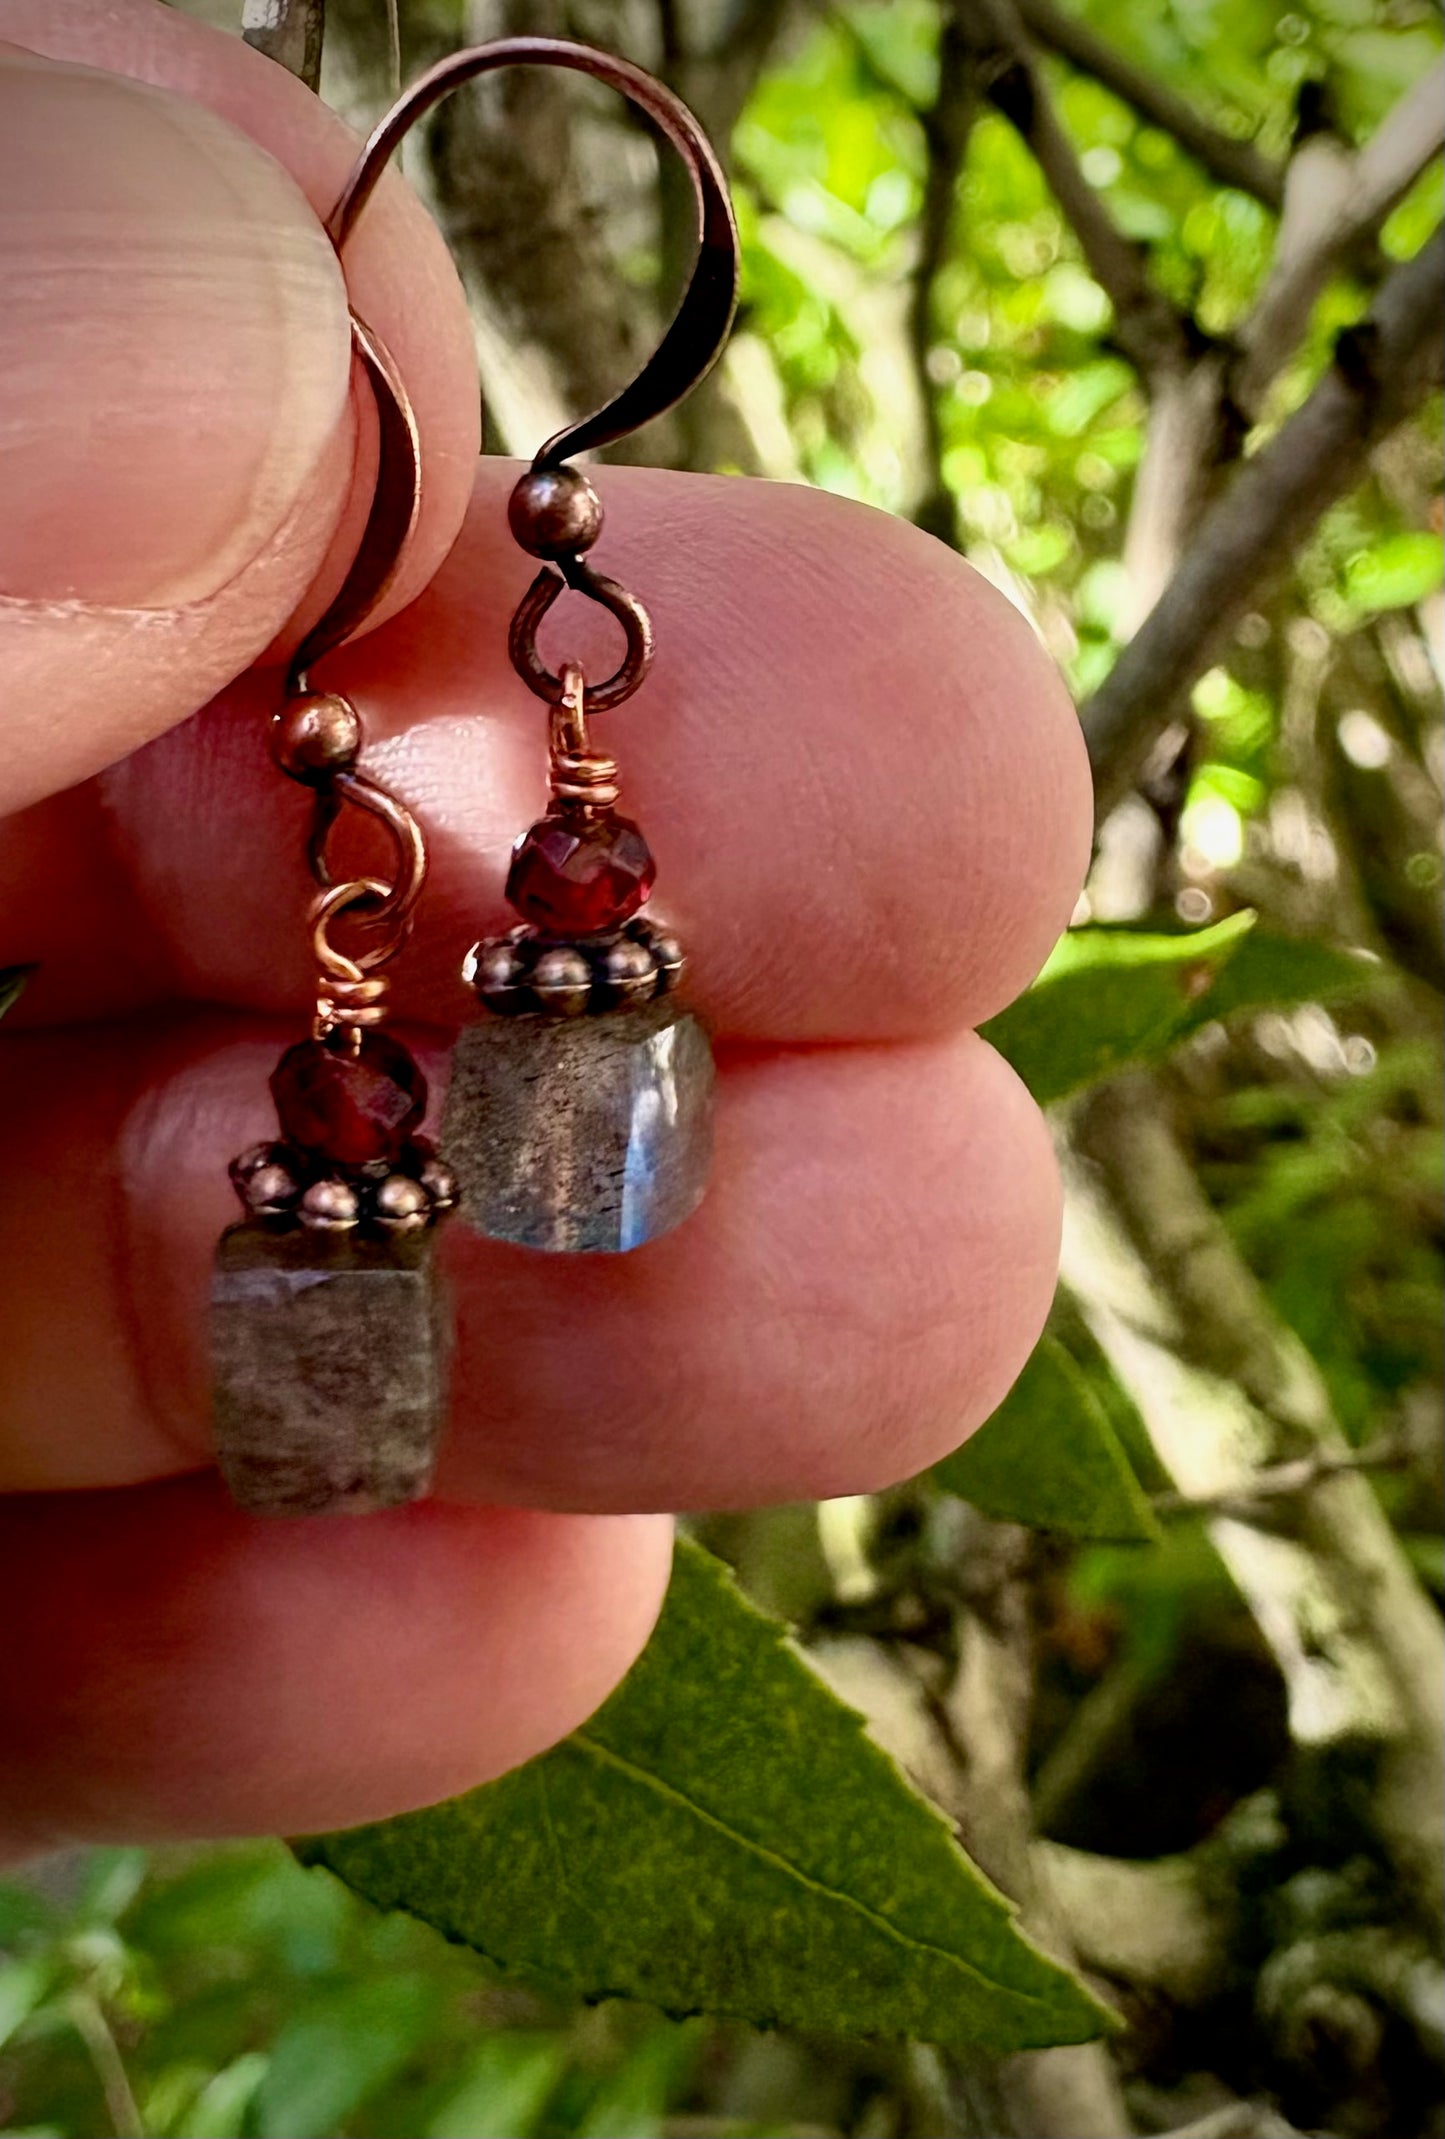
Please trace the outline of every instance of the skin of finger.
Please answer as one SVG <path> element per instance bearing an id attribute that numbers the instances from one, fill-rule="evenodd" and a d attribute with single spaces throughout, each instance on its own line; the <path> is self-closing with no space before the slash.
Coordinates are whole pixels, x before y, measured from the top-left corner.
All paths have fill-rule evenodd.
<path id="1" fill-rule="evenodd" d="M 659 862 L 654 909 L 676 925 L 691 954 L 690 992 L 720 1033 L 750 1040 L 863 1040 L 944 1033 L 985 1019 L 1027 984 L 1067 921 L 1088 861 L 1091 816 L 1087 767 L 1076 718 L 1058 676 L 1020 614 L 959 557 L 904 522 L 802 487 L 618 468 L 600 478 L 609 517 L 596 560 L 645 596 L 658 628 L 657 663 L 636 697 L 594 723 L 599 742 L 621 758 L 625 809 L 641 821 Z M 19 916 L 44 917 L 49 959 L 23 1009 L 36 1022 L 91 1011 L 90 975 L 116 955 L 151 968 L 153 986 L 215 1001 L 299 1012 L 312 991 L 299 915 L 309 894 L 302 857 L 308 798 L 277 777 L 266 754 L 267 689 L 257 678 L 105 779 L 102 804 L 118 883 L 115 905 L 71 895 L 69 872 L 31 853 L 27 906 L 0 906 L 0 955 L 35 957 Z M 457 975 L 468 944 L 511 920 L 501 896 L 509 844 L 543 805 L 544 710 L 509 668 L 504 621 L 532 568 L 506 535 L 505 504 L 516 464 L 483 461 L 467 526 L 436 581 L 409 611 L 325 668 L 361 706 L 370 740 L 364 762 L 414 806 L 430 841 L 433 875 L 397 986 L 402 1013 L 446 1028 L 468 1013 Z M 616 628 L 571 601 L 541 643 L 552 661 L 578 646 L 611 666 Z M 389 860 L 340 842 L 337 867 Z M 57 858 L 71 849 L 54 813 Z"/>
<path id="2" fill-rule="evenodd" d="M 0 1648 L 0 1854 L 18 1856 L 67 1842 L 325 1831 L 383 1818 L 460 1793 L 543 1751 L 592 1714 L 641 1650 L 658 1612 L 671 1554 L 666 1518 L 582 1518 L 431 1504 L 358 1519 L 271 1521 L 239 1514 L 209 1477 L 107 1493 L 22 1497 L 0 1502 L 0 1614 L 25 1636 Z"/>
<path id="3" fill-rule="evenodd" d="M 481 434 L 473 336 L 463 293 L 444 241 L 429 215 L 395 171 L 387 172 L 345 249 L 345 279 L 352 305 L 384 339 L 404 378 L 421 437 L 425 482 L 419 523 L 407 563 L 377 619 L 404 607 L 426 583 L 453 539 L 467 504 Z M 297 79 L 241 41 L 156 0 L 69 0 L 59 9 L 48 0 L 0 0 L 0 36 L 47 56 L 109 70 L 176 91 L 220 116 L 256 142 L 289 171 L 321 220 L 330 212 L 360 149 L 354 132 Z M 351 554 L 364 521 L 367 495 L 352 496 L 323 584 Z"/>
<path id="4" fill-rule="evenodd" d="M 1059 1240 L 1059 1189 L 1044 1124 L 1013 1074 L 982 1041 L 967 1037 L 913 1046 L 747 1053 L 724 1060 L 713 1181 L 699 1211 L 675 1232 L 625 1256 L 553 1257 L 475 1239 L 454 1219 L 440 1241 L 457 1319 L 452 1418 L 440 1489 L 454 1497 L 595 1510 L 736 1505 L 870 1490 L 921 1469 L 994 1410 L 1035 1341 L 1052 1295 Z M 0 1049 L 0 1108 L 27 1128 L 10 1152 L 11 1186 L 0 1208 L 0 1285 L 11 1333 L 0 1359 L 0 1483 L 14 1490 L 131 1482 L 205 1463 L 209 1444 L 205 1304 L 211 1243 L 236 1210 L 224 1173 L 230 1154 L 273 1129 L 264 1085 L 280 1036 L 235 1039 L 229 1020 L 210 1019 L 121 1044 L 86 1034 L 33 1036 Z"/>
<path id="5" fill-rule="evenodd" d="M 369 443 L 375 422 L 363 387 L 343 398 L 351 354 L 340 304 L 331 318 L 316 317 L 316 333 L 333 339 L 339 399 L 335 434 L 323 445 L 313 474 L 249 563 L 207 597 L 137 610 L 99 603 L 0 598 L 0 713 L 7 740 L 0 805 L 13 808 L 72 782 L 186 715 L 264 650 L 294 611 L 313 617 L 338 585 L 365 518 L 375 469 Z M 398 348 L 423 433 L 426 496 L 417 537 L 392 599 L 399 605 L 425 581 L 452 539 L 465 502 L 477 440 L 477 394 L 465 306 L 439 236 L 399 180 L 384 184 L 346 256 L 353 296 Z M 0 38 L 167 86 L 170 81 L 294 165 L 315 206 L 329 208 L 357 146 L 345 127 L 286 74 L 244 46 L 147 0 L 40 11 L 0 0 Z M 105 80 L 70 70 L 31 70 L 28 85 L 77 82 L 78 164 L 102 154 L 84 115 Z M 125 477 L 111 493 L 105 482 L 107 425 L 97 425 L 96 504 L 117 514 L 117 544 L 124 541 Z M 204 491 L 215 473 L 192 438 L 176 442 L 175 483 Z M 65 364 L 56 369 L 57 421 L 83 429 L 89 420 L 82 393 L 66 399 Z M 281 172 L 267 154 L 255 157 L 257 186 L 274 209 Z M 65 580 L 65 565 L 47 531 L 43 578 Z M 75 542 L 89 553 L 98 539 L 93 519 L 74 516 Z M 184 145 L 194 108 L 176 99 L 176 141 Z M 189 323 L 187 278 L 177 274 L 178 328 Z M 151 469 L 145 473 L 147 510 L 155 486 Z M 177 148 L 178 184 L 184 181 L 185 155 Z M 296 215 L 307 216 L 303 193 L 296 192 Z M 224 426 L 210 433 L 223 452 Z"/>

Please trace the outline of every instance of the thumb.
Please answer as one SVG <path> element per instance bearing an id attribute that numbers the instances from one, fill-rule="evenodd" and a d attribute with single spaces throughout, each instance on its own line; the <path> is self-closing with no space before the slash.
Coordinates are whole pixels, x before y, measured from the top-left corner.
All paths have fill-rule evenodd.
<path id="1" fill-rule="evenodd" d="M 0 810 L 11 810 L 88 775 L 195 709 L 265 649 L 315 576 L 346 505 L 353 453 L 347 297 L 338 261 L 302 191 L 280 164 L 215 113 L 160 88 L 0 46 L 0 373 L 7 379 L 0 452 Z"/>

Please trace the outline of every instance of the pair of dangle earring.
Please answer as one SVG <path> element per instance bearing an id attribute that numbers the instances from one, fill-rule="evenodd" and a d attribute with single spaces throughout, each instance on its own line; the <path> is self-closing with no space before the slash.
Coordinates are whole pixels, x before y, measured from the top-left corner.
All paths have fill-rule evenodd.
<path id="1" fill-rule="evenodd" d="M 271 732 L 278 769 L 313 790 L 311 937 L 318 981 L 311 1035 L 286 1050 L 270 1080 L 280 1135 L 241 1154 L 229 1169 L 246 1216 L 223 1234 L 215 1253 L 210 1312 L 217 1456 L 232 1497 L 251 1511 L 285 1514 L 364 1511 L 409 1501 L 428 1490 L 446 1409 L 450 1321 L 434 1253 L 443 1218 L 533 1251 L 628 1251 L 678 1225 L 703 1195 L 711 1153 L 712 1055 L 704 1027 L 674 994 L 685 965 L 677 939 L 642 914 L 655 871 L 642 831 L 619 811 L 618 763 L 595 744 L 592 724 L 639 688 L 653 659 L 653 630 L 641 601 L 585 561 L 603 525 L 599 498 L 569 457 L 616 440 L 673 405 L 709 370 L 724 343 L 736 300 L 738 242 L 724 176 L 696 119 L 668 89 L 628 62 L 564 40 L 512 38 L 452 55 L 423 76 L 374 130 L 326 227 L 339 254 L 404 132 L 454 87 L 499 67 L 533 63 L 584 72 L 618 90 L 649 116 L 686 163 L 699 210 L 699 257 L 678 313 L 642 373 L 601 411 L 551 438 L 513 489 L 508 524 L 541 568 L 513 617 L 508 646 L 517 673 L 548 707 L 548 807 L 515 846 L 505 890 L 519 924 L 469 952 L 462 977 L 483 1010 L 456 1047 L 439 1150 L 419 1134 L 428 1096 L 420 1066 L 385 1024 L 391 965 L 407 943 L 427 872 L 425 837 L 410 809 L 361 768 L 362 720 L 348 698 L 312 687 L 311 670 L 353 635 L 387 593 L 420 511 L 420 440 L 404 384 L 380 338 L 352 314 L 353 347 L 377 404 L 378 470 L 369 523 L 342 589 L 295 655 Z M 568 588 L 604 606 L 622 627 L 627 650 L 613 675 L 590 682 L 576 663 L 549 670 L 536 645 L 543 618 Z M 329 837 L 345 809 L 358 810 L 385 829 L 396 862 L 392 876 L 334 877 Z"/>

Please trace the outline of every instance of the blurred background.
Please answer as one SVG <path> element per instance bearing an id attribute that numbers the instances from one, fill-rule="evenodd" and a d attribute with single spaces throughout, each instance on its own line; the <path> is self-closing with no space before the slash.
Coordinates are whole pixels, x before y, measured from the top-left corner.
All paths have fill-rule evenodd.
<path id="1" fill-rule="evenodd" d="M 805 2039 L 502 1988 L 477 1958 L 294 1863 L 280 1844 L 65 1858 L 0 1887 L 0 2126 L 7 2135 L 474 2139 L 1122 2133 L 1413 2139 L 1444 2133 L 1445 1975 L 1440 1952 L 1441 1376 L 1442 598 L 1438 329 L 1400 350 L 1401 279 L 1441 219 L 1441 14 L 1431 0 L 448 0 L 328 0 L 321 90 L 358 125 L 443 51 L 507 31 L 568 34 L 629 52 L 689 99 L 729 162 L 744 240 L 743 305 L 728 357 L 702 394 L 624 448 L 627 457 L 818 484 L 915 520 L 963 554 L 1029 616 L 1081 700 L 1101 793 L 1098 857 L 1075 921 L 1164 935 L 1258 913 L 1250 985 L 1114 1050 L 1105 1018 L 1088 1079 L 1055 1112 L 1071 1202 L 1054 1342 L 1112 1420 L 1158 1528 L 1153 1542 L 1109 1543 L 1017 1526 L 980 1472 L 967 1500 L 934 1478 L 871 1501 L 712 1519 L 698 1527 L 954 1819 L 973 1854 L 1124 2012 L 1113 2044 L 1012 2060 L 1003 2074 L 949 2070 L 935 2051 Z M 651 347 L 690 257 L 690 204 L 642 126 L 574 81 L 524 74 L 452 101 L 406 158 L 454 244 L 473 297 L 490 450 L 523 451 L 620 381 Z M 1220 520 L 1235 463 L 1279 449 L 1247 513 Z M 240 0 L 189 0 L 188 10 L 239 34 Z M 1349 400 L 1345 432 L 1313 427 L 1322 394 Z"/>

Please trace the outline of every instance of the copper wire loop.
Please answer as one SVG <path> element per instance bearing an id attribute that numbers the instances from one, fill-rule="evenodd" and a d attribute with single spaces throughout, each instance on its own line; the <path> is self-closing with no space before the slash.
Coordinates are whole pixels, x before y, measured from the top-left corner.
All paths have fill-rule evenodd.
<path id="1" fill-rule="evenodd" d="M 554 603 L 568 587 L 603 607 L 618 620 L 626 637 L 626 652 L 620 666 L 604 681 L 586 686 L 583 704 L 589 714 L 606 710 L 627 700 L 644 680 L 656 650 L 651 618 L 640 600 L 613 580 L 595 572 L 578 559 L 569 559 L 562 568 L 548 564 L 542 568 L 519 604 L 510 626 L 508 648 L 513 667 L 532 691 L 549 704 L 557 704 L 563 695 L 564 677 L 545 666 L 535 645 L 539 627 Z"/>
<path id="2" fill-rule="evenodd" d="M 380 886 L 381 900 L 371 916 L 378 923 L 407 923 L 412 915 L 424 885 L 427 865 L 425 840 L 417 820 L 398 797 L 358 770 L 338 773 L 318 792 L 307 857 L 314 880 L 326 892 L 337 884 L 325 855 L 329 836 L 345 803 L 350 803 L 375 818 L 392 838 L 398 866 L 395 881 L 388 885 L 373 877 L 367 883 Z"/>
<path id="3" fill-rule="evenodd" d="M 355 910 L 356 918 L 378 925 L 385 921 L 385 904 L 391 888 L 382 880 L 368 877 L 334 884 L 315 899 L 310 912 L 313 954 L 323 979 L 355 986 L 396 956 L 409 934 L 409 922 L 392 923 L 389 939 L 352 955 L 342 952 L 329 941 L 330 924 L 345 912 Z"/>

